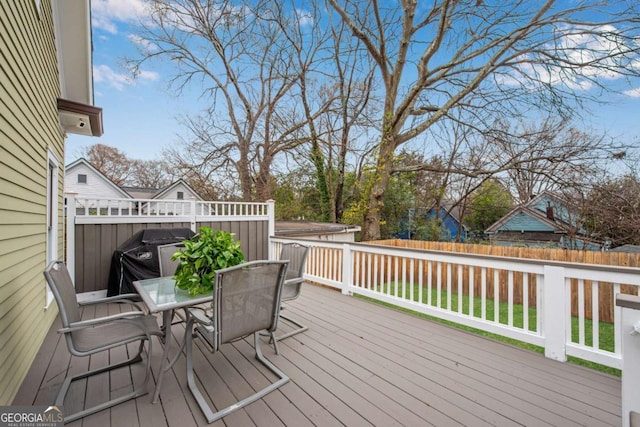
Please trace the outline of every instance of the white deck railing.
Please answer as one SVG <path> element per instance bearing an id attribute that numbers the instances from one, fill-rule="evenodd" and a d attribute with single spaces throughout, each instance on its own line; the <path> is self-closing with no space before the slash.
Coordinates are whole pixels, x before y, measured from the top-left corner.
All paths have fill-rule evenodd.
<path id="1" fill-rule="evenodd" d="M 305 240 L 295 240 L 311 248 L 307 261 L 305 276 L 307 280 L 339 289 L 345 294 L 358 294 L 467 326 L 543 347 L 547 357 L 562 361 L 572 356 L 619 369 L 621 368 L 621 347 L 620 308 L 615 306 L 615 296 L 625 284 L 625 290 L 631 293 L 640 287 L 640 269 L 610 266 L 600 266 L 399 248 L 390 246 Z M 290 239 L 272 238 L 272 253 L 279 253 L 280 245 L 294 240 Z M 604 304 L 613 322 L 601 322 L 599 313 L 605 309 Z"/>
<path id="2" fill-rule="evenodd" d="M 137 199 L 125 199 L 67 196 L 67 205 L 76 207 L 72 210 L 68 210 L 68 216 L 73 217 L 76 224 L 151 222 L 188 222 L 193 223 L 201 221 L 213 220 L 220 221 L 230 217 L 236 220 L 245 220 L 269 219 L 271 202 L 228 202 L 216 201 Z"/>

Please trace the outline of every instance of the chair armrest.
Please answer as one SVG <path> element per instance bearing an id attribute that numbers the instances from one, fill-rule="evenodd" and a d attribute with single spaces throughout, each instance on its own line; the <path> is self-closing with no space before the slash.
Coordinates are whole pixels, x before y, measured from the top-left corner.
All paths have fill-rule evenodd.
<path id="1" fill-rule="evenodd" d="M 69 327 L 59 329 L 58 332 L 62 333 L 66 333 L 71 332 L 89 327 L 113 322 L 117 320 L 125 320 L 134 318 L 145 315 L 145 313 L 138 311 L 131 311 L 102 317 L 98 318 L 75 322 L 70 324 Z"/>
<path id="2" fill-rule="evenodd" d="M 284 285 L 293 285 L 304 282 L 304 278 L 302 277 L 296 277 L 292 278 L 284 280 Z"/>
<path id="3" fill-rule="evenodd" d="M 101 298 L 79 302 L 79 306 L 84 306 L 97 304 L 108 303 L 124 303 L 134 305 L 140 300 L 140 296 L 137 294 L 122 294 L 118 295 L 109 297 Z M 138 301 L 133 300 L 138 298 Z"/>
<path id="4" fill-rule="evenodd" d="M 83 307 L 92 305 L 103 304 L 126 304 L 136 308 L 136 310 L 141 311 L 146 311 L 146 306 L 139 305 L 142 301 L 140 295 L 133 293 L 128 294 L 123 294 L 110 297 L 101 298 L 79 302 L 79 306 Z"/>
<path id="5" fill-rule="evenodd" d="M 191 308 L 187 311 L 189 312 L 189 316 L 195 320 L 198 323 L 208 326 L 212 326 L 213 324 L 212 320 L 208 317 L 204 311 L 204 310 L 196 308 Z"/>

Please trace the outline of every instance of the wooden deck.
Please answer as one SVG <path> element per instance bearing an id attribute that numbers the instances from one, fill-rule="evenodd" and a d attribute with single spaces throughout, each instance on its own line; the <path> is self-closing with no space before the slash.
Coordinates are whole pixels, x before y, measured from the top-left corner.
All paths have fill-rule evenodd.
<path id="1" fill-rule="evenodd" d="M 275 355 L 271 346 L 263 346 L 264 354 L 290 377 L 290 382 L 261 400 L 219 421 L 214 425 L 303 426 L 381 426 L 404 425 L 409 426 L 558 425 L 616 426 L 621 424 L 621 379 L 570 364 L 555 362 L 537 354 L 432 322 L 317 286 L 305 285 L 301 298 L 288 304 L 287 313 L 304 321 L 311 327 L 309 331 L 280 342 L 280 355 Z M 71 425 L 102 426 L 169 426 L 184 427 L 207 424 L 186 386 L 183 357 L 164 379 L 159 403 L 152 405 L 147 395 L 76 422 Z M 232 402 L 234 394 L 242 398 L 269 379 L 263 368 L 257 368 L 250 339 L 230 344 L 220 353 L 213 355 L 207 351 L 196 351 L 194 367 L 217 404 L 226 405 Z M 106 362 L 105 357 L 71 358 L 64 343 L 55 331 L 58 326 L 54 324 L 13 404 L 40 405 L 50 404 L 68 370 L 75 372 Z M 112 395 L 129 389 L 131 376 L 142 378 L 142 365 L 134 367 L 88 383 L 85 391 L 82 385 L 65 404 L 65 409 L 74 402 L 99 400 L 110 391 Z M 162 348 L 158 340 L 154 340 L 152 359 L 154 371 L 159 367 Z M 184 327 L 173 325 L 174 339 L 181 339 Z M 88 317 L 107 313 L 84 313 Z"/>

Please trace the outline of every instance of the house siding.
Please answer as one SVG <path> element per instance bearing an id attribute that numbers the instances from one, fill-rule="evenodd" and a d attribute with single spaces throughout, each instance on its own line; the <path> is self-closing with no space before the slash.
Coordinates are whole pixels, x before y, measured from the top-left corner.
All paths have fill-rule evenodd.
<path id="1" fill-rule="evenodd" d="M 528 207 L 535 209 L 539 211 L 544 215 L 546 215 L 548 206 L 552 207 L 554 217 L 567 223 L 571 223 L 573 219 L 572 216 L 565 206 L 561 204 L 555 199 L 551 197 L 543 196 L 540 200 L 533 204 Z"/>
<path id="2" fill-rule="evenodd" d="M 507 222 L 501 227 L 501 231 L 505 231 L 544 232 L 552 232 L 555 230 L 548 225 L 529 216 L 523 213 L 519 213 Z"/>
<path id="3" fill-rule="evenodd" d="M 60 93 L 51 7 L 51 0 L 42 0 L 39 13 L 34 1 L 4 0 L 0 4 L 0 275 L 0 405 L 7 405 L 11 403 L 57 313 L 55 303 L 46 309 L 46 284 L 42 273 L 46 263 L 46 243 L 48 150 L 59 160 L 57 211 L 58 215 L 58 253 L 63 254 L 63 230 L 62 226 L 64 137 L 59 126 L 56 99 Z"/>
<path id="4" fill-rule="evenodd" d="M 117 198 L 129 198 L 123 192 L 119 191 L 107 182 L 104 177 L 99 175 L 94 170 L 81 163 L 69 169 L 65 172 L 65 192 L 75 192 L 82 197 Z M 78 183 L 78 174 L 83 174 L 87 176 L 87 183 Z"/>
<path id="5" fill-rule="evenodd" d="M 192 198 L 199 198 L 197 194 L 187 188 L 187 186 L 181 183 L 166 192 L 157 197 L 160 200 L 178 200 L 178 191 L 182 192 L 183 196 L 182 200 L 189 200 Z"/>

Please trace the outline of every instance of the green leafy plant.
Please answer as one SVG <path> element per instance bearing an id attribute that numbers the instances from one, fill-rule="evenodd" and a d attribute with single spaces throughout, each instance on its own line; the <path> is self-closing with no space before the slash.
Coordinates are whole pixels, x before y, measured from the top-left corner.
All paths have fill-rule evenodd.
<path id="1" fill-rule="evenodd" d="M 186 290 L 190 295 L 205 294 L 213 291 L 216 270 L 238 265 L 244 262 L 244 256 L 240 248 L 240 243 L 235 241 L 232 233 L 220 230 L 213 230 L 208 227 L 202 227 L 199 233 L 191 239 L 184 241 L 185 248 L 172 255 L 172 260 L 179 260 L 175 275 L 176 287 L 182 290 Z"/>

